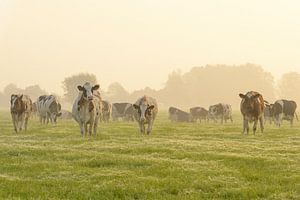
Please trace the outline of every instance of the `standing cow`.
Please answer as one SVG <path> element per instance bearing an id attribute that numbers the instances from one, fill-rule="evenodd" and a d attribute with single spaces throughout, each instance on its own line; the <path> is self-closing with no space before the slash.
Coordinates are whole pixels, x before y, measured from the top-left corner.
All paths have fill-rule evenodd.
<path id="1" fill-rule="evenodd" d="M 265 104 L 264 117 L 264 121 L 265 125 L 268 120 L 270 124 L 272 124 L 273 118 L 272 107 L 273 109 L 273 104 L 267 104 L 269 103 Z"/>
<path id="2" fill-rule="evenodd" d="M 144 97 L 138 99 L 133 105 L 133 106 L 136 110 L 135 115 L 134 114 L 136 121 L 138 122 L 140 129 L 140 131 L 143 135 L 145 132 L 145 124 L 148 124 L 147 132 L 148 136 L 152 130 L 152 127 L 155 119 L 158 112 L 158 108 L 156 100 L 154 98 L 146 96 L 142 96 Z"/>
<path id="3" fill-rule="evenodd" d="M 204 109 L 206 108 L 200 107 L 192 107 L 194 108 L 190 108 L 191 121 L 193 122 L 197 122 L 198 119 L 200 122 L 200 124 L 202 120 L 207 121 L 208 119 L 208 110 Z"/>
<path id="4" fill-rule="evenodd" d="M 61 105 L 57 97 L 53 95 L 42 95 L 44 96 L 40 96 L 37 101 L 37 111 L 39 115 L 40 119 L 40 122 L 44 124 L 47 122 L 48 125 L 49 121 L 49 119 L 52 124 L 54 123 L 55 125 L 57 121 L 57 118 L 61 116 Z"/>
<path id="5" fill-rule="evenodd" d="M 297 105 L 295 101 L 286 100 L 282 99 L 283 100 L 277 100 L 274 104 L 271 111 L 274 117 L 275 123 L 276 125 L 280 127 L 282 123 L 283 120 L 287 120 L 290 121 L 291 126 L 293 126 L 294 117 L 295 115 L 298 120 L 298 118 L 296 113 Z"/>
<path id="6" fill-rule="evenodd" d="M 217 122 L 218 119 L 221 119 L 221 123 L 222 125 L 225 120 L 225 124 L 226 123 L 228 119 L 232 121 L 230 122 L 233 122 L 232 115 L 232 110 L 231 105 L 227 104 L 218 103 L 220 104 L 216 104 L 209 107 L 209 118 Z"/>
<path id="7" fill-rule="evenodd" d="M 113 103 L 112 106 L 112 117 L 113 121 L 117 121 L 120 118 L 122 118 L 123 121 L 134 121 L 134 109 L 132 104 L 130 103 Z"/>
<path id="8" fill-rule="evenodd" d="M 11 94 L 11 103 L 10 110 L 14 127 L 15 132 L 17 133 L 21 131 L 24 127 L 25 131 L 27 130 L 28 121 L 30 117 L 32 110 L 32 102 L 28 95 L 17 95 L 13 94 L 12 96 Z"/>
<path id="9" fill-rule="evenodd" d="M 102 110 L 101 121 L 104 122 L 109 122 L 111 114 L 112 108 L 111 104 L 107 101 L 102 100 L 104 101 L 100 102 L 102 103 Z"/>
<path id="10" fill-rule="evenodd" d="M 88 82 L 82 86 L 78 85 L 79 94 L 77 98 L 75 100 L 73 105 L 72 112 L 74 118 L 78 123 L 80 127 L 81 135 L 85 136 L 88 130 L 88 132 L 91 137 L 92 131 L 96 136 L 98 124 L 101 114 L 102 110 L 101 105 L 101 100 L 100 93 L 96 90 L 98 90 L 100 86 L 96 85 L 93 86 Z M 88 125 L 89 125 L 89 129 L 88 129 Z"/>
<path id="11" fill-rule="evenodd" d="M 253 91 L 251 91 L 245 94 L 239 94 L 239 95 L 242 100 L 241 99 L 240 109 L 243 116 L 243 132 L 244 134 L 246 130 L 248 135 L 249 131 L 249 122 L 254 122 L 253 129 L 253 133 L 254 135 L 257 129 L 257 124 L 259 120 L 260 124 L 260 127 L 262 134 L 264 130 L 264 125 L 263 120 L 264 110 L 265 106 L 263 97 L 260 93 Z"/>

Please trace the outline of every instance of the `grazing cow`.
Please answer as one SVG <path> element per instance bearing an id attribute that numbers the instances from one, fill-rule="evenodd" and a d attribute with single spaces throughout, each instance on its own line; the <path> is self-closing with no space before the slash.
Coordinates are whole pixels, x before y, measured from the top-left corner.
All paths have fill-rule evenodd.
<path id="1" fill-rule="evenodd" d="M 148 124 L 147 132 L 148 136 L 152 130 L 152 127 L 155 119 L 158 112 L 158 106 L 156 101 L 154 98 L 146 96 L 142 96 L 144 97 L 138 99 L 133 105 L 136 111 L 134 116 L 139 125 L 140 129 L 140 131 L 143 135 L 145 132 L 145 124 Z"/>
<path id="2" fill-rule="evenodd" d="M 264 123 L 266 123 L 268 120 L 270 124 L 272 124 L 273 118 L 272 110 L 273 104 L 269 104 L 267 103 L 265 104 L 264 115 L 264 121 L 265 119 Z"/>
<path id="3" fill-rule="evenodd" d="M 14 127 L 15 132 L 17 133 L 21 131 L 24 127 L 25 131 L 27 130 L 28 121 L 30 117 L 32 110 L 32 102 L 29 96 L 21 94 L 22 95 L 17 95 L 13 94 L 12 96 L 11 94 L 11 103 L 10 110 Z"/>
<path id="4" fill-rule="evenodd" d="M 132 104 L 130 103 L 113 103 L 112 106 L 112 117 L 113 121 L 117 121 L 120 117 L 121 119 L 122 117 L 123 121 L 134 121 L 134 109 Z"/>
<path id="5" fill-rule="evenodd" d="M 61 119 L 64 120 L 69 120 L 73 119 L 72 113 L 66 110 L 61 110 L 62 115 L 61 113 Z"/>
<path id="6" fill-rule="evenodd" d="M 169 110 L 169 118 L 171 121 L 172 122 L 189 122 L 191 121 L 191 117 L 189 113 L 186 112 L 174 107 L 170 107 Z"/>
<path id="7" fill-rule="evenodd" d="M 257 124 L 259 120 L 260 124 L 260 127 L 262 134 L 264 130 L 263 116 L 264 114 L 265 103 L 263 97 L 260 93 L 253 91 L 251 91 L 245 94 L 239 94 L 240 98 L 242 98 L 240 106 L 240 109 L 243 116 L 243 132 L 244 134 L 246 130 L 248 135 L 249 131 L 249 122 L 254 122 L 253 129 L 253 133 L 254 135 L 257 129 Z"/>
<path id="8" fill-rule="evenodd" d="M 221 123 L 222 125 L 225 120 L 225 124 L 229 118 L 233 123 L 232 114 L 232 110 L 231 105 L 227 104 L 218 103 L 220 104 L 216 104 L 209 107 L 209 118 L 210 118 L 216 122 L 217 122 L 218 119 L 221 119 Z"/>
<path id="9" fill-rule="evenodd" d="M 79 94 L 77 98 L 75 100 L 73 105 L 72 112 L 74 118 L 78 123 L 80 127 L 82 137 L 83 136 L 85 136 L 87 132 L 88 131 L 90 136 L 91 136 L 93 130 L 93 134 L 96 135 L 97 131 L 98 123 L 101 116 L 102 109 L 101 106 L 101 98 L 100 93 L 96 90 L 98 90 L 100 86 L 96 85 L 93 86 L 88 82 L 82 86 L 78 85 Z M 88 129 L 88 125 L 89 125 L 89 129 Z"/>
<path id="10" fill-rule="evenodd" d="M 112 105 L 107 101 L 103 101 L 101 102 L 102 104 L 102 110 L 101 121 L 105 122 L 109 122 L 111 114 L 112 109 Z"/>
<path id="11" fill-rule="evenodd" d="M 193 122 L 197 122 L 198 119 L 200 122 L 200 124 L 202 120 L 207 121 L 208 119 L 208 110 L 204 109 L 206 108 L 200 107 L 192 107 L 194 108 L 190 108 L 191 121 Z"/>
<path id="12" fill-rule="evenodd" d="M 37 101 L 37 110 L 40 118 L 40 122 L 44 124 L 45 124 L 47 120 L 47 124 L 48 124 L 50 119 L 51 123 L 52 123 L 56 124 L 57 120 L 57 118 L 61 116 L 61 105 L 57 97 L 53 95 L 42 95 L 44 96 L 40 96 Z"/>
<path id="13" fill-rule="evenodd" d="M 286 100 L 282 99 L 283 100 L 277 100 L 274 104 L 272 108 L 272 113 L 274 117 L 275 121 L 275 124 L 280 127 L 281 125 L 283 120 L 287 120 L 290 121 L 291 126 L 293 126 L 294 116 L 298 119 L 296 112 L 295 112 L 297 108 L 297 105 L 295 101 Z"/>

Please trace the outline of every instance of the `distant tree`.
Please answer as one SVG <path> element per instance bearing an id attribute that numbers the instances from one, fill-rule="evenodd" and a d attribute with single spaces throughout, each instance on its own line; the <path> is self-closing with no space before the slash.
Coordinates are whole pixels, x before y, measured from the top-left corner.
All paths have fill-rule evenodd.
<path id="1" fill-rule="evenodd" d="M 111 102 L 124 101 L 129 101 L 129 93 L 120 83 L 116 82 L 111 84 L 108 86 L 107 94 L 106 92 L 107 97 Z"/>
<path id="2" fill-rule="evenodd" d="M 280 98 L 289 99 L 294 100 L 300 103 L 300 74 L 296 72 L 291 72 L 289 73 L 283 74 L 281 78 L 278 83 L 279 94 Z"/>
<path id="3" fill-rule="evenodd" d="M 87 82 L 89 82 L 92 84 L 98 84 L 96 76 L 94 74 L 82 73 L 80 74 L 75 75 L 65 78 L 63 82 L 62 81 L 64 93 L 64 97 L 67 102 L 72 103 L 77 96 L 78 95 L 78 91 L 77 87 L 78 85 L 82 85 Z"/>
<path id="4" fill-rule="evenodd" d="M 18 94 L 23 93 L 23 90 L 17 87 L 15 84 L 11 83 L 12 84 L 8 84 L 4 89 L 4 93 L 5 95 L 10 97 L 12 93 L 13 94 Z"/>
<path id="5" fill-rule="evenodd" d="M 26 94 L 30 96 L 33 101 L 35 101 L 38 97 L 42 95 L 47 94 L 47 92 L 46 91 L 41 89 L 39 85 L 31 85 L 33 86 L 29 86 L 24 89 L 24 94 Z"/>

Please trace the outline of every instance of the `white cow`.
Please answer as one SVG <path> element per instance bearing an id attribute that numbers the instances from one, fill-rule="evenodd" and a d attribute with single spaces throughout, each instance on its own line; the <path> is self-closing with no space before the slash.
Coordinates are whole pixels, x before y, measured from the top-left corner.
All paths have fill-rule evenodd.
<path id="1" fill-rule="evenodd" d="M 80 91 L 78 97 L 75 99 L 72 110 L 73 117 L 78 123 L 80 127 L 82 137 L 83 135 L 84 137 L 88 130 L 88 132 L 91 137 L 92 131 L 93 128 L 93 132 L 95 136 L 97 132 L 98 123 L 101 115 L 102 110 L 101 105 L 101 100 L 100 93 L 96 90 L 98 90 L 100 86 L 96 85 L 93 86 L 88 82 L 81 86 L 80 85 L 76 88 Z M 88 129 L 88 125 L 89 125 L 89 129 Z"/>
<path id="2" fill-rule="evenodd" d="M 36 103 L 37 105 L 37 112 L 40 118 L 40 122 L 44 124 L 45 124 L 46 120 L 48 125 L 50 119 L 51 123 L 52 123 L 56 124 L 57 120 L 57 118 L 61 116 L 61 105 L 57 97 L 53 95 L 43 95 L 39 97 Z"/>
<path id="3" fill-rule="evenodd" d="M 152 130 L 152 126 L 158 112 L 158 108 L 157 103 L 155 99 L 151 97 L 144 96 L 144 97 L 138 99 L 133 105 L 133 106 L 136 110 L 135 115 L 134 114 L 136 121 L 138 122 L 140 129 L 140 131 L 143 135 L 145 132 L 145 124 L 148 124 L 147 133 L 149 135 Z"/>

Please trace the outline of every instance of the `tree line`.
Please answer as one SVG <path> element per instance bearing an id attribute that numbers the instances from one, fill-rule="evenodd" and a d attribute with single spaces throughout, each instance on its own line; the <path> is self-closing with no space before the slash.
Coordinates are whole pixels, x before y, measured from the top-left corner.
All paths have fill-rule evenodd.
<path id="1" fill-rule="evenodd" d="M 276 81 L 271 73 L 264 70 L 261 66 L 253 64 L 246 64 L 242 65 L 208 65 L 200 67 L 193 67 L 189 72 L 183 73 L 176 71 L 172 72 L 168 77 L 165 83 L 161 89 L 157 90 L 146 87 L 129 93 L 120 83 L 116 82 L 110 84 L 106 90 L 101 90 L 103 99 L 109 100 L 111 102 L 133 102 L 139 97 L 145 94 L 157 98 L 161 108 L 166 108 L 171 105 L 186 108 L 194 106 L 207 106 L 221 102 L 231 104 L 235 109 L 238 108 L 240 101 L 238 94 L 253 90 L 260 92 L 268 102 L 273 102 L 278 98 L 292 99 L 300 103 L 300 74 L 296 72 L 292 72 L 283 74 L 280 80 Z M 87 81 L 93 84 L 98 83 L 97 77 L 93 74 L 82 73 L 65 78 L 62 82 L 62 87 L 65 93 L 60 98 L 66 103 L 71 104 L 78 94 L 77 85 L 82 84 Z M 30 95 L 35 100 L 40 94 L 48 94 L 45 90 L 41 89 L 38 85 L 29 86 L 24 89 L 19 88 L 13 84 L 8 84 L 0 95 L 0 107 L 8 106 L 9 98 L 12 93 L 22 93 Z"/>

